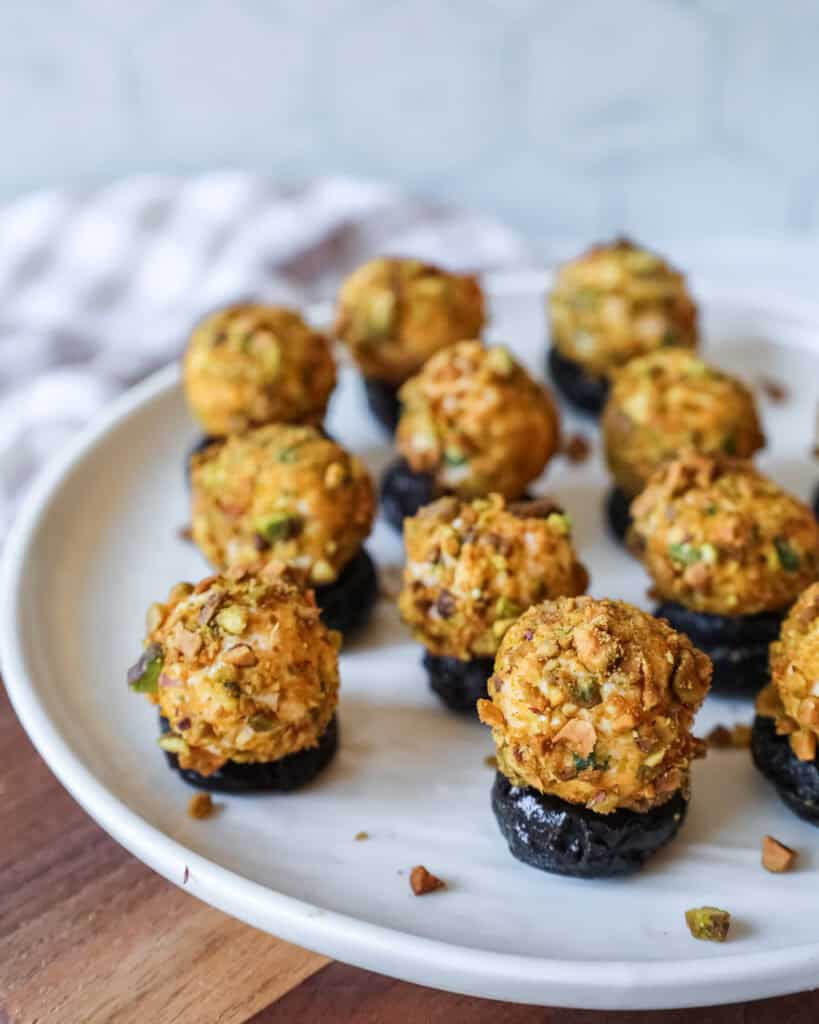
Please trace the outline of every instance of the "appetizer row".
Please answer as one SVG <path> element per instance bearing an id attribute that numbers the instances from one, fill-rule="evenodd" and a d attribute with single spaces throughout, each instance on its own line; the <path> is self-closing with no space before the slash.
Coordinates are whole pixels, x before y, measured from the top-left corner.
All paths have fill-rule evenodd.
<path id="1" fill-rule="evenodd" d="M 705 752 L 692 733 L 694 718 L 709 689 L 712 671 L 710 659 L 670 625 L 626 603 L 582 597 L 561 597 L 531 606 L 504 631 L 478 713 L 493 731 L 498 769 L 492 791 L 492 808 L 513 855 L 540 869 L 583 877 L 602 877 L 632 872 L 677 833 L 689 806 L 691 761 Z M 165 601 L 149 607 L 144 653 L 129 673 L 129 684 L 158 706 L 162 733 L 159 742 L 170 764 L 191 786 L 233 793 L 293 790 L 313 779 L 331 760 L 338 745 L 339 634 L 324 627 L 311 592 L 286 582 L 274 571 L 256 574 L 237 568 L 196 584 L 176 584 Z M 754 761 L 797 815 L 819 825 L 819 769 L 815 757 L 819 726 L 819 584 L 813 584 L 796 603 L 771 651 L 771 683 L 759 698 L 752 743 Z"/>

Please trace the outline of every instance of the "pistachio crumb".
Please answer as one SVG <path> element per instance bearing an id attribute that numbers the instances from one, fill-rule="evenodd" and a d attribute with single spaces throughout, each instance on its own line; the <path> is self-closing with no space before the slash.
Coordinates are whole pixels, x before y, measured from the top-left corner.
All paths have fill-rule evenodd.
<path id="1" fill-rule="evenodd" d="M 190 800 L 188 806 L 188 814 L 192 819 L 203 820 L 208 818 L 214 813 L 214 806 L 210 794 L 205 792 L 194 794 Z"/>
<path id="2" fill-rule="evenodd" d="M 696 939 L 706 941 L 725 942 L 730 928 L 731 918 L 730 913 L 715 907 L 705 906 L 690 909 L 685 912 L 685 919 L 692 936 Z"/>
<path id="3" fill-rule="evenodd" d="M 354 837 L 355 840 L 360 841 L 366 840 L 370 838 L 369 833 L 363 830 L 356 833 Z"/>
<path id="4" fill-rule="evenodd" d="M 484 764 L 488 767 L 492 769 L 497 769 L 498 764 L 496 756 L 492 755 L 487 755 L 484 759 Z"/>
<path id="5" fill-rule="evenodd" d="M 563 447 L 563 452 L 570 463 L 575 464 L 581 464 L 587 460 L 591 451 L 591 445 L 589 441 L 583 434 L 575 433 L 568 437 Z"/>
<path id="6" fill-rule="evenodd" d="M 764 835 L 762 842 L 762 866 L 771 873 L 782 873 L 790 870 L 796 859 L 798 853 L 769 835 Z"/>
<path id="7" fill-rule="evenodd" d="M 410 880 L 410 885 L 413 893 L 417 896 L 424 895 L 444 887 L 446 883 L 439 878 L 432 874 L 422 865 L 417 865 L 411 869 Z"/>

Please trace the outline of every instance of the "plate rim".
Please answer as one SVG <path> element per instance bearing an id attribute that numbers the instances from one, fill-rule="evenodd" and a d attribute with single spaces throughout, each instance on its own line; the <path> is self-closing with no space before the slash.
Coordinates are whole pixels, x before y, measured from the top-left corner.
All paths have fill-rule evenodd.
<path id="1" fill-rule="evenodd" d="M 55 776 L 92 819 L 128 851 L 172 883 L 225 912 L 271 934 L 351 964 L 413 982 L 484 997 L 555 1006 L 599 1009 L 701 1006 L 793 992 L 815 986 L 819 964 L 819 942 L 766 951 L 697 957 L 683 962 L 611 960 L 590 962 L 491 952 L 393 929 L 308 903 L 251 880 L 196 853 L 147 822 L 104 786 L 71 748 L 50 717 L 30 675 L 18 635 L 24 627 L 23 580 L 39 526 L 65 479 L 106 436 L 152 401 L 176 388 L 181 377 L 177 361 L 156 371 L 101 410 L 42 468 L 23 500 L 8 535 L 0 569 L 0 663 L 9 700 L 26 733 Z M 705 303 L 737 303 L 779 318 L 800 319 L 819 333 L 819 305 L 775 293 L 699 286 L 696 295 Z M 488 292 L 497 296 L 541 293 L 548 285 L 549 271 L 531 269 L 494 272 L 482 275 Z M 327 303 L 313 305 L 308 312 L 325 311 Z"/>

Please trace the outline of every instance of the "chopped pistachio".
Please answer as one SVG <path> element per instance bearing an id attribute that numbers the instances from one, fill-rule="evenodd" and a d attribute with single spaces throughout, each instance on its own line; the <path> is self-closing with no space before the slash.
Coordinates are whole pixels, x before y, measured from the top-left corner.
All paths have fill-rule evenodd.
<path id="1" fill-rule="evenodd" d="M 320 584 L 332 582 L 335 578 L 336 574 L 329 562 L 323 559 L 318 559 L 313 565 L 311 571 L 311 577 L 316 583 Z"/>
<path id="2" fill-rule="evenodd" d="M 176 755 L 187 753 L 189 749 L 188 744 L 184 738 L 180 736 L 172 734 L 167 734 L 159 737 L 157 741 L 160 748 L 169 753 L 178 754 Z"/>
<path id="3" fill-rule="evenodd" d="M 449 447 L 444 451 L 444 461 L 447 465 L 455 467 L 465 465 L 468 461 L 467 457 L 464 453 L 457 449 Z"/>
<path id="4" fill-rule="evenodd" d="M 801 561 L 799 556 L 785 537 L 777 537 L 773 540 L 780 566 L 787 572 L 795 572 L 799 570 Z"/>
<path id="5" fill-rule="evenodd" d="M 685 919 L 691 934 L 695 939 L 709 941 L 724 942 L 728 934 L 731 921 L 730 913 L 715 907 L 705 906 L 690 909 L 685 912 Z"/>
<path id="6" fill-rule="evenodd" d="M 569 688 L 572 698 L 576 704 L 582 707 L 591 707 L 600 703 L 601 697 L 600 689 L 598 684 L 592 675 L 583 675 L 573 679 L 569 685 Z"/>
<path id="7" fill-rule="evenodd" d="M 547 524 L 562 534 L 567 535 L 571 532 L 571 520 L 569 515 L 564 512 L 551 512 L 546 519 Z"/>
<path id="8" fill-rule="evenodd" d="M 271 731 L 275 726 L 275 722 L 270 716 L 260 713 L 256 713 L 248 718 L 248 724 L 254 732 L 264 732 Z"/>
<path id="9" fill-rule="evenodd" d="M 302 530 L 303 522 L 300 516 L 290 513 L 274 513 L 257 524 L 258 532 L 270 543 L 290 539 L 298 535 Z"/>
<path id="10" fill-rule="evenodd" d="M 508 376 L 513 373 L 515 366 L 514 359 L 506 347 L 497 346 L 489 350 L 487 361 L 492 370 L 496 373 L 502 376 Z"/>
<path id="11" fill-rule="evenodd" d="M 152 644 L 144 650 L 138 662 L 128 671 L 127 678 L 128 684 L 134 692 L 155 694 L 158 690 L 158 682 L 164 659 L 162 647 L 157 644 Z"/>
<path id="12" fill-rule="evenodd" d="M 236 635 L 242 634 L 246 628 L 247 624 L 247 616 L 245 610 L 238 605 L 228 605 L 220 610 L 216 617 L 217 624 L 226 632 Z"/>
<path id="13" fill-rule="evenodd" d="M 498 617 L 502 619 L 511 618 L 516 618 L 521 615 L 522 611 L 519 605 L 505 596 L 498 597 L 495 607 L 495 612 Z"/>
<path id="14" fill-rule="evenodd" d="M 671 543 L 669 546 L 669 554 L 672 560 L 677 563 L 688 566 L 698 562 L 701 558 L 701 552 L 699 548 L 686 542 L 687 543 Z"/>

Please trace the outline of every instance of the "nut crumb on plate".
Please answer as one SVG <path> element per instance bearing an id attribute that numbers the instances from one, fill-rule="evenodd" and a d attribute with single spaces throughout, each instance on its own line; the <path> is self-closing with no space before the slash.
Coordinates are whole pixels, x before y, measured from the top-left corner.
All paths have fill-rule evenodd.
<path id="1" fill-rule="evenodd" d="M 204 792 L 195 794 L 190 800 L 188 806 L 188 813 L 191 818 L 199 820 L 203 820 L 209 818 L 213 813 L 215 809 L 211 797 L 209 793 Z"/>
<path id="2" fill-rule="evenodd" d="M 737 723 L 730 727 L 720 724 L 716 725 L 706 736 L 706 743 L 709 748 L 716 749 L 749 749 L 751 740 L 751 727 L 744 723 Z"/>
<path id="3" fill-rule="evenodd" d="M 591 452 L 591 444 L 587 437 L 580 433 L 574 433 L 567 438 L 563 448 L 563 453 L 571 464 L 581 464 L 587 460 Z"/>
<path id="4" fill-rule="evenodd" d="M 685 912 L 685 919 L 692 936 L 699 940 L 721 942 L 726 940 L 729 931 L 731 920 L 730 913 L 715 907 L 705 906 L 690 909 Z"/>
<path id="5" fill-rule="evenodd" d="M 782 873 L 788 871 L 793 865 L 798 853 L 769 835 L 764 835 L 762 842 L 762 866 L 771 873 Z"/>
<path id="6" fill-rule="evenodd" d="M 760 377 L 758 383 L 765 396 L 774 403 L 781 403 L 788 399 L 788 391 L 785 385 L 773 378 L 765 377 Z"/>
<path id="7" fill-rule="evenodd" d="M 366 840 L 370 837 L 368 831 L 358 831 L 354 837 L 355 840 L 360 841 Z"/>
<path id="8" fill-rule="evenodd" d="M 410 879 L 410 884 L 414 895 L 419 896 L 429 893 L 441 888 L 445 887 L 445 882 L 431 873 L 423 865 L 418 865 L 412 868 Z"/>

